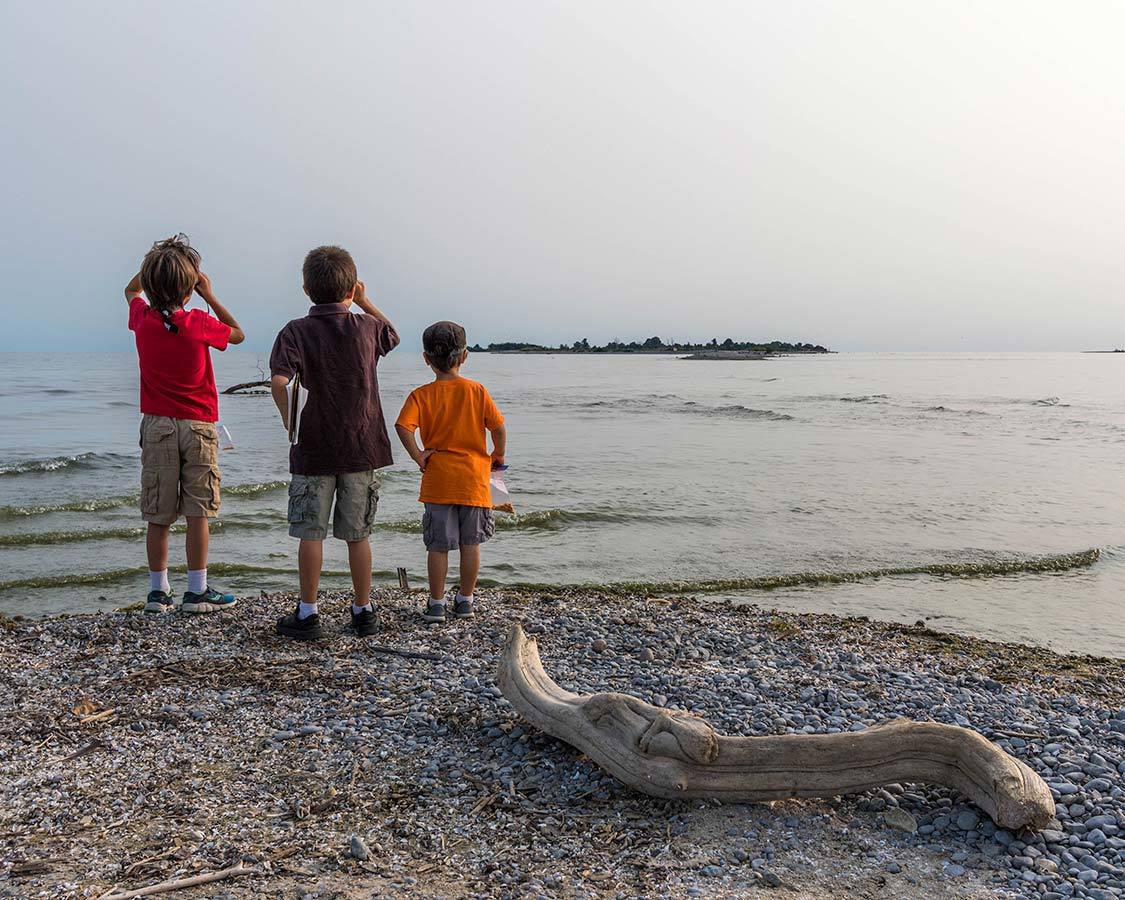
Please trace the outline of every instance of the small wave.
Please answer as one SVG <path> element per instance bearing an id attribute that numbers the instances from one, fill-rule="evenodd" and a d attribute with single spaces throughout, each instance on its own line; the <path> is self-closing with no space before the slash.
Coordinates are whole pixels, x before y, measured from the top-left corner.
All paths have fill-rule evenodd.
<path id="1" fill-rule="evenodd" d="M 44 388 L 39 392 L 54 396 L 72 395 L 78 393 L 78 391 L 72 389 L 52 388 Z"/>
<path id="2" fill-rule="evenodd" d="M 711 417 L 749 419 L 776 421 L 792 421 L 794 417 L 788 414 L 775 412 L 775 410 L 750 408 L 740 404 L 735 404 L 718 407 L 693 406 L 689 411 L 695 414 Z"/>
<path id="3" fill-rule="evenodd" d="M 615 595 L 652 594 L 678 595 L 728 593 L 756 590 L 766 591 L 780 588 L 851 583 L 885 577 L 908 576 L 991 577 L 1012 575 L 1060 572 L 1091 566 L 1099 559 L 1101 552 L 1098 547 L 1069 554 L 1028 557 L 980 562 L 938 563 L 915 566 L 891 567 L 849 572 L 807 572 L 766 576 L 690 581 L 640 582 L 620 582 L 603 585 L 579 585 L 591 590 Z M 573 589 L 576 585 L 559 585 L 525 584 L 512 586 L 548 593 Z"/>
<path id="4" fill-rule="evenodd" d="M 757 409 L 738 404 L 719 406 L 710 406 L 693 401 L 683 400 L 675 394 L 651 394 L 641 397 L 612 399 L 593 401 L 577 404 L 577 408 L 587 410 L 609 410 L 631 412 L 650 412 L 656 409 L 665 412 L 695 415 L 718 418 L 731 418 L 778 421 L 789 421 L 794 418 L 787 414 L 765 409 Z"/>
<path id="5" fill-rule="evenodd" d="M 80 529 L 43 532 L 4 534 L 0 536 L 0 547 L 26 547 L 78 543 L 103 540 L 135 540 L 144 536 L 148 529 L 144 526 L 87 530 Z M 276 522 L 228 521 L 213 519 L 210 523 L 211 534 L 235 530 L 258 530 L 278 527 Z M 183 524 L 172 525 L 172 533 L 182 533 L 187 529 Z"/>
<path id="6" fill-rule="evenodd" d="M 930 412 L 945 413 L 970 416 L 988 416 L 992 414 L 985 411 L 973 409 L 966 409 L 964 410 L 947 407 L 943 405 L 927 407 L 925 411 Z"/>
<path id="7" fill-rule="evenodd" d="M 137 503 L 139 496 L 136 493 L 114 497 L 105 497 L 54 504 L 41 504 L 22 506 L 0 506 L 0 520 L 30 517 L 65 512 L 97 512 L 129 506 Z M 231 485 L 222 487 L 222 495 L 244 498 L 251 498 L 274 492 L 288 487 L 289 481 L 277 481 Z"/>
<path id="8" fill-rule="evenodd" d="M 559 531 L 573 525 L 623 523 L 638 521 L 660 524 L 666 524 L 670 522 L 697 523 L 708 520 L 690 516 L 654 516 L 650 513 L 633 513 L 604 509 L 582 510 L 566 510 L 553 508 L 513 515 L 496 516 L 496 529 L 503 531 Z M 376 529 L 401 533 L 417 534 L 422 532 L 421 520 L 417 519 L 397 520 L 375 524 Z"/>
<path id="9" fill-rule="evenodd" d="M 38 459 L 29 459 L 0 464 L 0 476 L 50 472 L 77 467 L 86 467 L 101 457 L 92 451 L 79 454 Z M 109 454 L 106 458 L 117 455 Z"/>
<path id="10" fill-rule="evenodd" d="M 880 403 L 889 400 L 889 395 L 883 394 L 868 395 L 846 396 L 837 398 L 840 402 L 857 403 Z"/>
<path id="11" fill-rule="evenodd" d="M 39 576 L 0 582 L 0 592 L 19 589 L 52 588 L 75 586 L 93 586 L 108 585 L 134 579 L 147 575 L 148 569 L 143 566 L 96 572 L 75 573 L 53 576 Z M 281 568 L 248 564 L 226 563 L 218 562 L 208 564 L 208 574 L 227 578 L 245 575 L 262 575 L 268 577 L 295 579 L 298 574 L 297 568 Z M 328 578 L 350 578 L 350 573 L 346 571 L 327 570 L 322 572 L 322 576 Z M 169 566 L 169 572 L 176 574 L 186 574 L 186 565 Z M 392 578 L 395 573 L 375 570 L 374 575 L 383 578 Z"/>
<path id="12" fill-rule="evenodd" d="M 222 487 L 222 494 L 247 498 L 256 497 L 288 488 L 289 482 L 285 480 L 274 480 L 272 481 L 232 485 Z"/>
<path id="13" fill-rule="evenodd" d="M 596 400 L 572 404 L 568 403 L 552 404 L 550 405 L 571 405 L 584 409 L 600 409 L 604 408 L 625 409 L 648 409 L 657 401 L 678 401 L 682 399 L 676 394 L 659 394 L 651 393 L 634 397 Z"/>
<path id="14" fill-rule="evenodd" d="M 6 506 L 0 507 L 0 520 L 16 518 L 29 517 L 61 512 L 98 512 L 128 506 L 137 502 L 138 494 L 117 497 L 93 498 L 93 499 L 56 504 L 49 504 L 25 506 Z"/>

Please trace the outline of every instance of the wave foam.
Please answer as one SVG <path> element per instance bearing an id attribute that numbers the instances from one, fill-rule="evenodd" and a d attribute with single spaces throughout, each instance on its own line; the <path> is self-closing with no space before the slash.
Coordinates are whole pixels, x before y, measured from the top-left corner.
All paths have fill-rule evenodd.
<path id="1" fill-rule="evenodd" d="M 79 454 L 38 459 L 30 459 L 0 464 L 0 476 L 51 472 L 76 467 L 82 467 L 87 465 L 98 458 L 98 454 L 91 452 L 87 452 Z"/>
<path id="2" fill-rule="evenodd" d="M 616 595 L 655 594 L 676 595 L 730 593 L 758 590 L 765 591 L 788 587 L 840 584 L 897 576 L 966 577 L 994 577 L 1024 574 L 1063 572 L 1093 565 L 1101 555 L 1100 549 L 1093 548 L 1075 553 L 1044 556 L 1036 556 L 980 562 L 942 563 L 872 569 L 850 572 L 807 572 L 762 576 L 694 581 L 620 582 L 603 585 L 579 585 L 591 590 Z M 537 585 L 513 585 L 546 593 L 572 589 L 575 585 Z"/>

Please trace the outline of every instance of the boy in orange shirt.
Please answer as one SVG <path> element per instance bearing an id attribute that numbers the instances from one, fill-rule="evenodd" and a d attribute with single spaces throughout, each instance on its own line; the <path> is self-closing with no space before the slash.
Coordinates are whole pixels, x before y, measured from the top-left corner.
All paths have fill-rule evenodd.
<path id="1" fill-rule="evenodd" d="M 468 357 L 465 328 L 455 323 L 444 321 L 428 326 L 423 335 L 424 360 L 434 373 L 434 381 L 415 389 L 406 399 L 395 426 L 402 444 L 423 473 L 419 501 L 424 503 L 423 534 L 428 556 L 430 598 L 423 617 L 427 622 L 443 622 L 446 617 L 445 587 L 450 549 L 460 549 L 460 583 L 453 614 L 460 619 L 472 616 L 474 590 L 480 565 L 480 545 L 492 536 L 495 528 L 489 480 L 491 468 L 504 465 L 506 434 L 503 417 L 483 385 L 460 376 L 460 369 Z M 486 431 L 492 435 L 493 452 L 487 452 Z M 419 430 L 425 450 L 416 443 L 415 432 Z"/>

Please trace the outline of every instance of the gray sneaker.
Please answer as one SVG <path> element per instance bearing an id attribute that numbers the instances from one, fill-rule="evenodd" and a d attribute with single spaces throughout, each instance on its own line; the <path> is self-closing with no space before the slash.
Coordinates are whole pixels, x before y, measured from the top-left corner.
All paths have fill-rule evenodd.
<path id="1" fill-rule="evenodd" d="M 172 612 L 174 608 L 174 603 L 172 598 L 168 594 L 163 591 L 157 590 L 149 591 L 144 609 L 144 613 L 155 614 L 162 614 Z"/>
<path id="2" fill-rule="evenodd" d="M 454 614 L 456 618 L 468 618 L 473 616 L 473 597 L 463 598 L 459 596 L 455 599 Z"/>
<path id="3" fill-rule="evenodd" d="M 444 600 L 438 601 L 431 598 L 423 614 L 423 619 L 429 623 L 441 623 L 445 621 L 446 617 L 446 605 Z"/>

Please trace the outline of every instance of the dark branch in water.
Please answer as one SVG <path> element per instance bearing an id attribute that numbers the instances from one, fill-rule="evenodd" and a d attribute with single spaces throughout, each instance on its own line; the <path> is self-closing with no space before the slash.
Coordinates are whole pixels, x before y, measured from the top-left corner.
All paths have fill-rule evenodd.
<path id="1" fill-rule="evenodd" d="M 232 385 L 221 392 L 226 395 L 251 392 L 256 393 L 261 393 L 255 389 L 262 388 L 269 388 L 271 383 L 268 379 L 258 381 L 248 382 Z"/>

